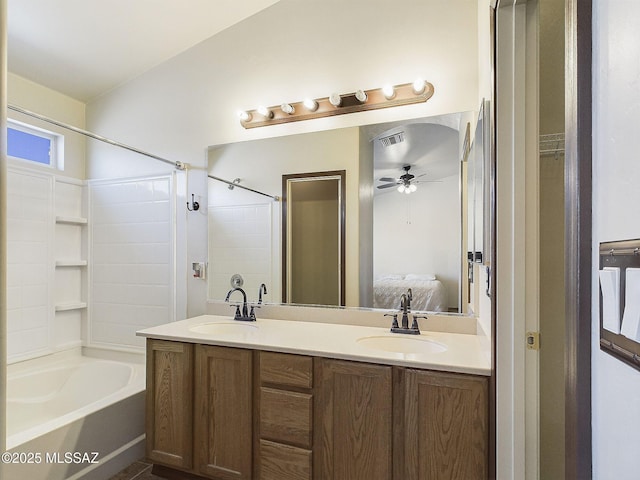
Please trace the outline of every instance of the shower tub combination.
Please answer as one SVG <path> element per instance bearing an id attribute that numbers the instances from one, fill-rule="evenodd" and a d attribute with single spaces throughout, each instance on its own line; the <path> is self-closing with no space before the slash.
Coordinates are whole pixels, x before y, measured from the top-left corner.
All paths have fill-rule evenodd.
<path id="1" fill-rule="evenodd" d="M 7 451 L 0 466 L 0 478 L 8 480 L 32 479 L 65 480 L 108 478 L 121 469 L 144 456 L 144 393 L 145 385 L 143 355 L 123 354 L 120 362 L 110 352 L 109 359 L 96 356 L 82 355 L 79 350 L 48 356 L 11 365 L 8 369 L 7 396 Z"/>

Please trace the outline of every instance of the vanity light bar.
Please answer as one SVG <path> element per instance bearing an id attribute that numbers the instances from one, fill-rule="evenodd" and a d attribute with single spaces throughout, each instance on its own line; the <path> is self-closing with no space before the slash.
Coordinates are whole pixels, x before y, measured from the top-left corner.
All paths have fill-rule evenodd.
<path id="1" fill-rule="evenodd" d="M 241 125 L 246 129 L 332 116 L 425 102 L 434 95 L 434 87 L 430 82 L 414 82 L 387 87 L 384 93 L 382 88 L 367 90 L 361 90 L 351 93 L 339 95 L 340 102 L 337 102 L 336 93 L 329 97 L 320 98 L 292 103 L 284 103 L 280 105 L 245 111 L 239 115 Z M 315 106 L 312 102 L 318 105 L 313 109 L 309 108 L 306 104 Z M 393 91 L 393 95 L 388 99 L 389 91 Z"/>

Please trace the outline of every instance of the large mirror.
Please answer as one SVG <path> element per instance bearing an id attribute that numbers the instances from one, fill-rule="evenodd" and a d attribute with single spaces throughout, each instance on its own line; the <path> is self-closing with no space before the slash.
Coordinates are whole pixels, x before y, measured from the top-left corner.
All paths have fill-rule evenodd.
<path id="1" fill-rule="evenodd" d="M 466 229 L 462 227 L 468 203 L 462 201 L 467 185 L 460 163 L 465 159 L 464 139 L 468 123 L 477 117 L 477 112 L 460 112 L 441 116 L 213 146 L 209 148 L 209 175 L 279 198 L 276 199 L 209 179 L 209 259 L 208 296 L 210 300 L 222 300 L 233 286 L 241 285 L 251 299 L 256 298 L 261 284 L 267 284 L 269 302 L 279 303 L 288 297 L 282 275 L 287 267 L 283 251 L 283 214 L 288 208 L 283 178 L 327 171 L 344 171 L 344 263 L 345 279 L 343 304 L 349 307 L 396 309 L 401 295 L 410 287 L 413 294 L 412 309 L 421 311 L 463 312 L 462 287 L 466 280 Z M 325 301 L 315 301 L 312 292 L 307 292 L 306 304 L 333 304 Z M 307 249 L 307 255 L 323 256 L 317 249 Z"/>
<path id="2" fill-rule="evenodd" d="M 474 262 L 481 263 L 488 263 L 487 253 L 491 247 L 489 215 L 490 214 L 489 195 L 487 195 L 489 179 L 488 174 L 490 170 L 489 162 L 490 158 L 489 105 L 488 101 L 482 101 L 480 108 L 470 151 L 468 156 L 467 167 L 468 205 L 467 204 L 469 234 L 468 239 L 468 258 Z"/>

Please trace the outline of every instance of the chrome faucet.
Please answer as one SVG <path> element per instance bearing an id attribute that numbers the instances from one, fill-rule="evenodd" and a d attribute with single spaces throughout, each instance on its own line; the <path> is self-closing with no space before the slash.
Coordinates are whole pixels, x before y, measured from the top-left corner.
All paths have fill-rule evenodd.
<path id="1" fill-rule="evenodd" d="M 402 312 L 402 329 L 408 329 L 408 314 L 410 311 L 410 304 L 412 295 L 408 294 L 402 294 L 400 300 L 400 308 Z"/>
<path id="2" fill-rule="evenodd" d="M 410 288 L 407 293 L 403 293 L 400 298 L 400 311 L 392 314 L 385 314 L 385 316 L 392 316 L 393 318 L 392 325 L 390 331 L 394 333 L 410 334 L 419 335 L 420 333 L 419 327 L 417 319 L 420 318 L 428 318 L 424 316 L 413 315 L 413 319 L 411 327 L 409 327 L 409 321 L 410 305 L 412 298 L 412 292 Z M 397 319 L 398 313 L 402 313 L 401 325 L 399 325 Z"/>
<path id="3" fill-rule="evenodd" d="M 240 287 L 236 287 L 229 291 L 225 299 L 226 302 L 229 302 L 230 297 L 235 291 L 239 291 L 243 295 L 242 313 L 240 309 L 240 305 L 235 305 L 236 309 L 234 320 L 243 321 L 255 321 L 256 319 L 252 309 L 251 315 L 248 311 L 247 300 L 246 292 Z"/>
<path id="4" fill-rule="evenodd" d="M 249 316 L 252 320 L 256 320 L 254 308 L 259 308 L 263 301 L 263 293 L 265 294 L 269 293 L 267 291 L 266 284 L 262 283 L 259 288 L 258 302 L 257 305 L 252 305 L 251 308 Z"/>
<path id="5" fill-rule="evenodd" d="M 262 304 L 263 298 L 263 293 L 265 294 L 269 293 L 267 291 L 266 285 L 263 283 L 262 283 L 259 288 L 258 304 Z"/>

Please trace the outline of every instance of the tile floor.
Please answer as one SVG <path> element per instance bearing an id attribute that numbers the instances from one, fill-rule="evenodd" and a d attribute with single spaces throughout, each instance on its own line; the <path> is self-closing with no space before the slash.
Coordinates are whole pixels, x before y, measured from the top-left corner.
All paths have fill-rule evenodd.
<path id="1" fill-rule="evenodd" d="M 150 463 L 146 463 L 143 459 L 130 465 L 110 479 L 111 480 L 164 480 L 163 478 L 152 474 L 151 471 L 152 466 Z"/>

